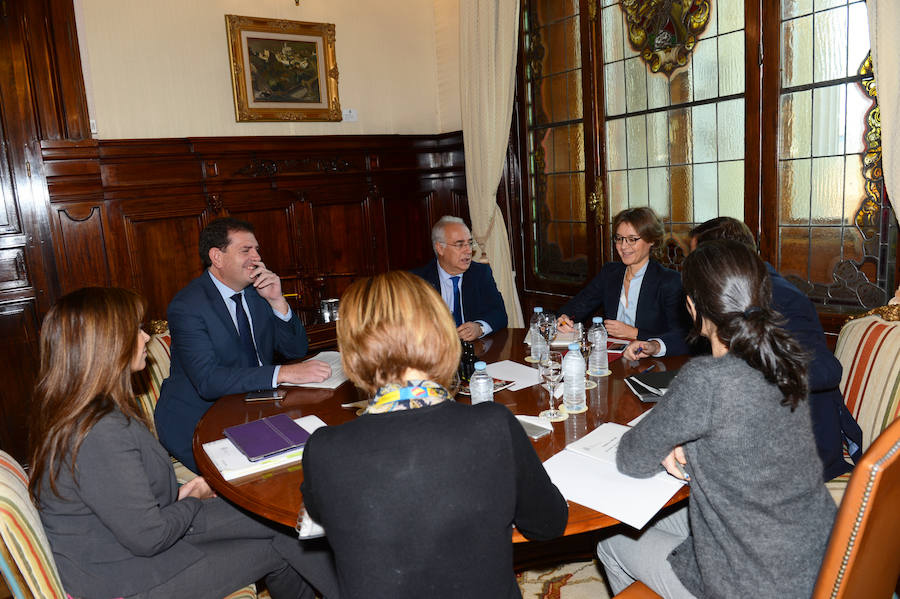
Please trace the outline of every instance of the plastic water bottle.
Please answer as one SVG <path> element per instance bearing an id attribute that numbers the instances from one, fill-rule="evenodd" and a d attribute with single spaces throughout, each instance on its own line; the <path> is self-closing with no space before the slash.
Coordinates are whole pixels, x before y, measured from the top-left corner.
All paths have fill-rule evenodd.
<path id="1" fill-rule="evenodd" d="M 530 321 L 529 330 L 536 324 L 540 324 L 541 320 L 543 317 L 543 307 L 538 306 L 533 309 L 533 314 Z"/>
<path id="2" fill-rule="evenodd" d="M 564 404 L 567 411 L 572 412 L 582 411 L 586 407 L 585 398 L 585 374 L 586 366 L 578 343 L 573 343 L 568 346 L 568 351 L 563 359 L 562 367 L 564 378 Z"/>
<path id="3" fill-rule="evenodd" d="M 587 338 L 591 345 L 591 352 L 589 357 L 588 372 L 589 374 L 598 376 L 604 374 L 609 365 L 608 360 L 607 343 L 608 335 L 600 317 L 592 318 L 593 326 L 589 329 Z"/>
<path id="4" fill-rule="evenodd" d="M 530 329 L 531 345 L 531 356 L 532 360 L 539 363 L 541 361 L 546 357 L 549 351 L 549 345 L 547 341 L 541 333 L 540 327 L 540 323 L 533 324 Z"/>
<path id="5" fill-rule="evenodd" d="M 493 379 L 486 371 L 486 363 L 482 361 L 475 362 L 475 373 L 471 376 L 469 384 L 471 395 L 471 402 L 473 405 L 487 401 L 493 401 Z"/>

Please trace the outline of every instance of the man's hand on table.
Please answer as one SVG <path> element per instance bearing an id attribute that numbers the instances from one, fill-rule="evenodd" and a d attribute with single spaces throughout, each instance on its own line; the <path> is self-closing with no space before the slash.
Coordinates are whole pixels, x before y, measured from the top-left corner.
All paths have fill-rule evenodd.
<path id="1" fill-rule="evenodd" d="M 278 383 L 287 383 L 298 384 L 324 381 L 330 377 L 331 373 L 331 368 L 329 364 L 319 360 L 310 360 L 299 363 L 282 365 L 278 374 Z"/>
<path id="2" fill-rule="evenodd" d="M 623 352 L 623 356 L 626 360 L 635 361 L 647 357 L 656 355 L 661 349 L 659 342 L 652 340 L 645 340 L 641 341 L 634 341 L 630 342 Z"/>

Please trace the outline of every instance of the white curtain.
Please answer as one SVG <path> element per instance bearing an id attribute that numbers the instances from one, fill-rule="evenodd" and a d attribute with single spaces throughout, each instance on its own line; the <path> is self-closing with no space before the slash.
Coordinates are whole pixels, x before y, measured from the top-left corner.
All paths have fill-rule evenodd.
<path id="1" fill-rule="evenodd" d="M 897 34 L 900 29 L 900 2 L 896 0 L 867 0 L 867 4 L 871 50 L 874 63 L 876 90 L 881 123 L 882 159 L 885 187 L 892 204 L 896 200 L 900 203 L 900 141 L 897 137 L 900 132 L 900 39 Z M 896 298 L 900 298 L 900 287 L 898 287 Z"/>
<path id="2" fill-rule="evenodd" d="M 502 214 L 496 202 L 496 193 L 502 173 L 510 130 L 515 79 L 518 38 L 519 0 L 460 0 L 460 96 L 464 141 L 468 202 L 474 238 L 482 253 L 479 261 L 490 263 L 498 287 L 504 299 L 510 327 L 521 327 L 523 323 L 521 307 L 516 288 L 506 227 Z"/>

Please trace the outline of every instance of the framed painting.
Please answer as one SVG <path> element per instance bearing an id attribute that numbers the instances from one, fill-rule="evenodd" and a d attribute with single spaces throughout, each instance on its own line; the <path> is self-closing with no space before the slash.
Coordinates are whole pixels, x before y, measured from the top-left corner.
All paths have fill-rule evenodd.
<path id="1" fill-rule="evenodd" d="M 266 19 L 225 14 L 230 59 L 236 121 L 342 121 L 338 92 L 338 71 L 335 52 L 335 28 L 334 24 Z"/>

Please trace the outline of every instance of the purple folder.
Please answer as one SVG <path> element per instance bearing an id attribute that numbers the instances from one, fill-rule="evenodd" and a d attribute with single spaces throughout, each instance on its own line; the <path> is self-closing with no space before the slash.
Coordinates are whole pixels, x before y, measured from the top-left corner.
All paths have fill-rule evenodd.
<path id="1" fill-rule="evenodd" d="M 272 455 L 303 446 L 310 434 L 295 422 L 286 414 L 279 414 L 250 422 L 226 428 L 223 433 L 251 461 L 257 461 Z"/>

